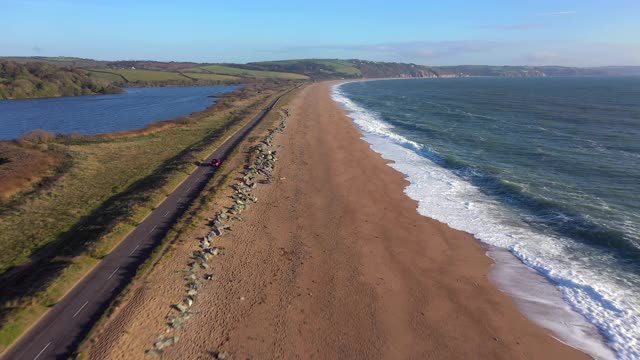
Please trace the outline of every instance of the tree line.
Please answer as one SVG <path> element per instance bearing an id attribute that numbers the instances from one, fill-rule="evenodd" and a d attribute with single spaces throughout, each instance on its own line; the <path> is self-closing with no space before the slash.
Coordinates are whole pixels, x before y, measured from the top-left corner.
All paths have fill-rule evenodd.
<path id="1" fill-rule="evenodd" d="M 103 80 L 92 78 L 88 71 L 82 69 L 62 67 L 44 63 L 19 63 L 11 61 L 0 61 L 0 100 L 68 96 L 123 93 L 121 89 Z"/>

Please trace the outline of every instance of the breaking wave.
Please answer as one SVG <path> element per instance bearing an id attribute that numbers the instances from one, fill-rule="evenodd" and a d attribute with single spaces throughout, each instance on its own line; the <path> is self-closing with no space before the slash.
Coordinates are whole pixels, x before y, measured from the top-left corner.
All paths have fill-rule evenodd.
<path id="1" fill-rule="evenodd" d="M 552 231 L 544 232 L 529 225 L 523 215 L 504 204 L 504 200 L 484 192 L 465 177 L 443 166 L 445 158 L 429 148 L 428 144 L 420 144 L 396 133 L 393 126 L 381 120 L 378 115 L 348 98 L 341 88 L 342 84 L 333 88 L 333 99 L 344 108 L 374 150 L 386 159 L 394 161 L 391 166 L 405 175 L 410 184 L 405 190 L 406 195 L 419 202 L 418 213 L 443 222 L 456 229 L 467 232 L 496 249 L 489 253 L 496 262 L 494 277 L 497 284 L 516 299 L 528 316 L 542 326 L 550 330 L 563 341 L 597 358 L 640 359 L 640 295 L 636 289 L 640 279 L 636 274 L 622 274 L 615 268 L 602 265 L 618 262 L 614 254 L 604 252 Z M 521 277 L 531 277 L 530 272 L 522 263 L 547 280 L 536 283 L 514 280 L 514 263 Z M 514 255 L 519 261 L 510 256 L 503 256 L 504 251 Z M 502 184 L 514 187 L 519 191 L 516 184 Z M 604 344 L 603 335 L 609 347 Z"/>

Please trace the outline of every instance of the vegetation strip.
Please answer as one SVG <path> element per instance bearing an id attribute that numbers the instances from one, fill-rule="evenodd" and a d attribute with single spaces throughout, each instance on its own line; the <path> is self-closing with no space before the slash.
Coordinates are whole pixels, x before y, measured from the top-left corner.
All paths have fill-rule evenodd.
<path id="1" fill-rule="evenodd" d="M 93 78 L 87 70 L 81 69 L 70 69 L 42 63 L 33 63 L 21 64 L 13 62 L 0 61 L 0 100 L 36 98 L 41 97 L 52 97 L 122 93 L 121 89 L 106 80 Z"/>

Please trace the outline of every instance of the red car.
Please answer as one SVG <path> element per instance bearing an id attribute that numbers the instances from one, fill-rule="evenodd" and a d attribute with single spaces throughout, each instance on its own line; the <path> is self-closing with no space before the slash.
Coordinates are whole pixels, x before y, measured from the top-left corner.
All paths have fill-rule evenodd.
<path id="1" fill-rule="evenodd" d="M 211 165 L 215 167 L 219 167 L 221 164 L 221 160 L 219 159 L 214 159 L 211 161 Z"/>

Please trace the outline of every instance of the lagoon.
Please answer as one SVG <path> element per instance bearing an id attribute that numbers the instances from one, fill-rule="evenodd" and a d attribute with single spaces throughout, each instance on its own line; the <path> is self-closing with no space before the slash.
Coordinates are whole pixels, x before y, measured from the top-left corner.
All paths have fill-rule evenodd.
<path id="1" fill-rule="evenodd" d="M 125 94 L 83 96 L 54 98 L 0 101 L 0 140 L 9 140 L 35 129 L 42 129 L 55 133 L 78 133 L 86 135 L 137 129 L 156 121 L 168 120 L 203 110 L 215 103 L 216 99 L 208 96 L 225 94 L 234 91 L 239 86 L 190 86 L 184 87 L 127 88 Z"/>

